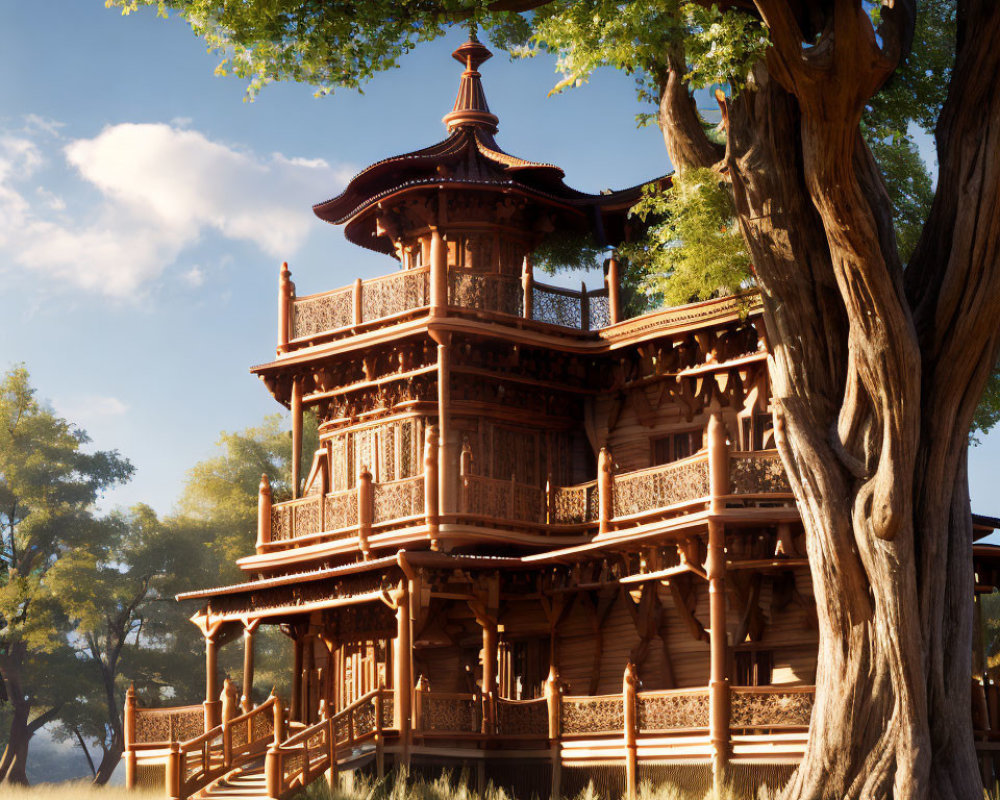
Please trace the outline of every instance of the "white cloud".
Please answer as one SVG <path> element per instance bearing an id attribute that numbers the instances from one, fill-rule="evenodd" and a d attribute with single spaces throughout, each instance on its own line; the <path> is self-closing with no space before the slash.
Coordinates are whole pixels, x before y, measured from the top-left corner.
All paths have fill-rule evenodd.
<path id="1" fill-rule="evenodd" d="M 98 420 L 114 417 L 119 417 L 128 412 L 129 406 L 114 396 L 88 395 L 83 395 L 54 401 L 53 406 L 57 414 L 73 423 L 86 425 Z"/>
<path id="2" fill-rule="evenodd" d="M 194 288 L 200 287 L 204 284 L 205 278 L 204 272 L 199 266 L 195 265 L 181 275 L 181 280 L 188 285 Z"/>
<path id="3" fill-rule="evenodd" d="M 0 248 L 7 247 L 13 260 L 54 280 L 122 298 L 141 292 L 176 261 L 181 252 L 213 232 L 230 239 L 250 242 L 272 258 L 290 258 L 316 225 L 308 209 L 312 202 L 335 194 L 347 180 L 352 170 L 332 166 L 324 160 L 288 157 L 278 153 L 266 157 L 209 139 L 200 132 L 175 125 L 125 123 L 107 127 L 94 138 L 72 140 L 61 150 L 66 163 L 86 185 L 99 191 L 97 206 L 66 210 L 62 195 L 36 186 L 37 208 L 20 188 L 47 160 L 38 144 L 25 136 L 0 136 Z M 205 277 L 197 267 L 182 278 L 192 286 L 200 285 Z M 49 122 L 49 134 L 57 129 Z"/>

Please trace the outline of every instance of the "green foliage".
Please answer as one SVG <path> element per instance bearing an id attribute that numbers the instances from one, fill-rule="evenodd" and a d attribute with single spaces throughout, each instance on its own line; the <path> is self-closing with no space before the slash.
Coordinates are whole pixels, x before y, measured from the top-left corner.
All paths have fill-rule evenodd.
<path id="1" fill-rule="evenodd" d="M 565 231 L 557 231 L 545 238 L 533 252 L 533 267 L 551 275 L 561 270 L 572 269 L 601 269 L 606 248 L 600 248 L 592 235 L 582 235 Z"/>
<path id="2" fill-rule="evenodd" d="M 651 186 L 645 187 L 643 196 L 632 212 L 649 225 L 647 235 L 637 242 L 621 248 L 622 255 L 627 258 L 633 270 L 642 275 L 639 285 L 648 295 L 669 305 L 675 305 L 720 295 L 733 294 L 752 285 L 752 264 L 736 221 L 731 193 L 724 181 L 710 169 L 691 169 L 674 175 L 671 188 L 662 192 Z"/>

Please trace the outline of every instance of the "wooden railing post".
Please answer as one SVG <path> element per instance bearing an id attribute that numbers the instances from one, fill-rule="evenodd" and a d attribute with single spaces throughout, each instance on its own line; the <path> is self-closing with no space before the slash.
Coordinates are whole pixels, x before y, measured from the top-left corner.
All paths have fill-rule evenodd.
<path id="1" fill-rule="evenodd" d="M 589 313 L 589 298 L 585 282 L 581 282 L 580 304 L 581 322 L 581 330 L 586 331 L 590 330 Z"/>
<path id="2" fill-rule="evenodd" d="M 409 767 L 410 749 L 414 724 L 412 665 L 411 601 L 409 584 L 405 579 L 395 593 L 394 601 L 396 606 L 396 642 L 394 683 L 396 693 L 394 709 L 400 740 L 400 759 L 404 767 Z"/>
<path id="3" fill-rule="evenodd" d="M 439 438 L 437 426 L 431 425 L 426 427 L 423 459 L 424 471 L 425 509 L 426 521 L 431 548 L 436 550 L 437 546 L 440 520 L 439 493 L 439 472 L 438 468 Z"/>
<path id="4" fill-rule="evenodd" d="M 273 720 L 273 745 L 276 747 L 280 745 L 285 737 L 285 717 L 284 708 L 280 697 L 277 697 L 272 690 L 272 696 L 275 701 L 272 708 Z"/>
<path id="5" fill-rule="evenodd" d="M 561 796 L 561 755 L 560 751 L 561 727 L 561 688 L 558 670 L 553 664 L 544 686 L 544 694 L 546 701 L 548 716 L 548 735 L 550 747 L 551 773 L 550 800 L 558 800 Z"/>
<path id="6" fill-rule="evenodd" d="M 614 509 L 613 462 L 610 452 L 607 447 L 602 447 L 598 456 L 598 504 L 599 534 L 608 533 L 611 529 L 611 521 L 614 515 Z"/>
<path id="7" fill-rule="evenodd" d="M 459 512 L 466 513 L 470 512 L 469 503 L 469 478 L 472 473 L 472 451 L 467 441 L 463 446 L 460 456 L 460 475 Z"/>
<path id="8" fill-rule="evenodd" d="M 382 684 L 380 680 L 378 688 L 374 696 L 375 715 L 374 726 L 374 731 L 376 754 L 376 773 L 379 780 L 383 779 L 385 774 L 384 757 L 384 736 L 382 726 L 383 703 L 382 698 Z"/>
<path id="9" fill-rule="evenodd" d="M 277 798 L 281 797 L 281 756 L 279 751 L 275 745 L 267 750 L 265 758 L 265 781 L 268 798 Z"/>
<path id="10" fill-rule="evenodd" d="M 137 705 L 134 684 L 131 684 L 126 693 L 123 711 L 125 775 L 125 783 L 126 789 L 133 789 L 136 783 L 137 775 L 137 754 L 134 748 L 136 741 L 136 713 Z"/>
<path id="11" fill-rule="evenodd" d="M 283 262 L 280 269 L 279 278 L 278 305 L 278 326 L 277 351 L 279 355 L 287 351 L 292 326 L 294 286 L 290 279 L 290 272 L 287 262 Z"/>
<path id="12" fill-rule="evenodd" d="M 612 325 L 621 322 L 622 318 L 621 302 L 620 275 L 619 263 L 614 253 L 609 260 L 606 278 L 606 282 L 608 294 L 609 312 L 609 320 Z"/>
<path id="13" fill-rule="evenodd" d="M 624 741 L 626 760 L 626 800 L 635 800 L 637 792 L 637 676 L 634 664 L 630 662 L 626 666 L 623 678 L 623 699 Z"/>
<path id="14" fill-rule="evenodd" d="M 180 800 L 181 794 L 181 779 L 182 757 L 178 741 L 171 741 L 165 771 L 165 787 L 167 796 L 173 800 Z"/>
<path id="15" fill-rule="evenodd" d="M 447 248 L 440 230 L 434 226 L 431 230 L 430 267 L 430 300 L 431 314 L 435 316 L 443 314 L 449 302 L 448 292 Z"/>
<path id="16" fill-rule="evenodd" d="M 244 713 L 248 713 L 253 707 L 253 701 L 252 697 L 254 677 L 255 658 L 254 647 L 256 631 L 260 623 L 261 618 L 246 620 L 243 633 L 244 645 L 243 681 L 241 704 Z"/>
<path id="17" fill-rule="evenodd" d="M 429 682 L 424 675 L 420 675 L 415 687 L 414 693 L 413 716 L 414 720 L 413 727 L 415 731 L 420 732 L 424 730 L 424 697 L 430 690 Z"/>
<path id="18" fill-rule="evenodd" d="M 552 483 L 552 475 L 548 474 L 545 487 L 545 520 L 546 524 L 553 524 L 555 515 L 555 496 Z"/>
<path id="19" fill-rule="evenodd" d="M 367 465 L 363 465 L 359 478 L 357 498 L 358 504 L 358 542 L 361 553 L 366 561 L 370 556 L 370 550 L 368 541 L 372 530 L 374 497 L 372 482 L 372 476 Z"/>
<path id="20" fill-rule="evenodd" d="M 523 263 L 522 273 L 523 306 L 522 310 L 524 319 L 531 319 L 533 312 L 533 264 L 530 256 L 526 256 Z"/>
<path id="21" fill-rule="evenodd" d="M 205 636 L 206 666 L 206 699 L 204 703 L 204 731 L 206 732 L 217 726 L 220 722 L 221 704 L 218 699 L 219 695 L 218 676 L 218 645 L 216 639 L 218 628 L 207 632 Z"/>
<path id="22" fill-rule="evenodd" d="M 262 474 L 259 486 L 258 503 L 258 527 L 256 548 L 259 554 L 264 545 L 269 544 L 271 540 L 272 510 L 272 494 L 267 474 Z"/>
<path id="23" fill-rule="evenodd" d="M 352 307 L 354 326 L 360 326 L 363 322 L 362 282 L 361 278 L 356 278 L 353 285 L 352 294 Z"/>

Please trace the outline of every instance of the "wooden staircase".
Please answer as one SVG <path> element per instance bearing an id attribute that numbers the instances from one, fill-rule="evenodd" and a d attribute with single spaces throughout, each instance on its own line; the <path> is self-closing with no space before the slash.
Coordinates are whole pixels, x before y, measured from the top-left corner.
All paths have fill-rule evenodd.
<path id="1" fill-rule="evenodd" d="M 195 796 L 207 800 L 257 800 L 268 797 L 264 766 L 264 761 L 260 760 L 240 767 L 217 781 L 198 792 Z"/>

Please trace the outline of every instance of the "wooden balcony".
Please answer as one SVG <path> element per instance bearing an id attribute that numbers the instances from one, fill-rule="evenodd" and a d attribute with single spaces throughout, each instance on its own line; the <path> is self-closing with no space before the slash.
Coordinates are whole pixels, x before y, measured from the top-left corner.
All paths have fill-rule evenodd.
<path id="1" fill-rule="evenodd" d="M 295 297 L 292 283 L 285 278 L 280 289 L 279 352 L 294 350 L 319 340 L 334 339 L 372 328 L 382 327 L 429 314 L 433 308 L 430 267 L 418 267 L 366 280 L 357 279 L 352 285 L 313 295 Z M 494 273 L 485 273 L 453 268 L 447 272 L 447 308 L 452 313 L 481 312 L 521 318 L 580 331 L 594 331 L 616 322 L 607 286 L 593 290 L 557 287 L 534 281 L 530 271 L 520 278 Z"/>
<path id="2" fill-rule="evenodd" d="M 261 553 L 342 540 L 356 540 L 363 551 L 382 534 L 412 535 L 416 539 L 426 539 L 429 527 L 443 524 L 514 532 L 546 540 L 595 535 L 601 527 L 601 482 L 596 480 L 569 486 L 539 486 L 469 474 L 460 475 L 456 510 L 445 514 L 437 511 L 436 481 L 426 481 L 423 475 L 374 484 L 367 475 L 352 489 L 322 495 L 318 493 L 269 507 L 270 530 L 260 536 L 257 551 Z M 641 525 L 707 510 L 711 502 L 709 453 L 703 451 L 685 459 L 638 470 L 612 474 L 605 506 L 611 510 L 604 529 L 617 535 Z M 776 450 L 735 451 L 728 454 L 729 492 L 715 501 L 726 507 L 787 504 L 795 502 Z"/>

